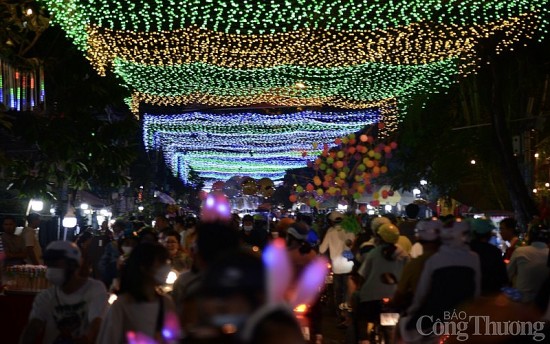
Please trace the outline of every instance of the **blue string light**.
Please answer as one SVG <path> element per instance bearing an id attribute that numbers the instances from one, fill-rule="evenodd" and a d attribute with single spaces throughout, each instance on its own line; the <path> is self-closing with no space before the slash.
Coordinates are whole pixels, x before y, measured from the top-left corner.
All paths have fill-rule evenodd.
<path id="1" fill-rule="evenodd" d="M 193 168 L 201 177 L 209 179 L 221 179 L 235 175 L 244 175 L 259 178 L 281 179 L 287 169 L 303 167 L 319 153 L 325 143 L 332 146 L 335 139 L 361 129 L 381 120 L 381 109 L 371 109 L 359 111 L 304 111 L 280 114 L 265 114 L 257 112 L 216 113 L 194 112 L 171 115 L 161 115 L 147 114 L 143 115 L 143 139 L 147 150 L 162 150 L 167 163 L 175 175 L 179 175 L 183 180 L 187 180 L 189 169 Z"/>

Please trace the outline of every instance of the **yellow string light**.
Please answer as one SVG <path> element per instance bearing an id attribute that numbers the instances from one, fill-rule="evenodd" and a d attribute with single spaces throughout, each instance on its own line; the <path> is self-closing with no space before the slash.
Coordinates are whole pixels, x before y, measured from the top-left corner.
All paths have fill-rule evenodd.
<path id="1" fill-rule="evenodd" d="M 314 67 L 330 67 L 354 65 L 369 62 L 380 62 L 398 64 L 421 64 L 459 56 L 466 67 L 475 63 L 475 49 L 480 40 L 502 33 L 504 36 L 497 47 L 499 51 L 525 37 L 530 38 L 534 35 L 540 21 L 536 11 L 522 15 L 481 25 L 464 26 L 420 22 L 401 27 L 368 31 L 344 31 L 303 29 L 294 32 L 259 35 L 246 35 L 228 34 L 192 27 L 170 31 L 146 32 L 118 31 L 92 25 L 87 27 L 88 39 L 88 58 L 102 76 L 115 58 L 138 63 L 154 65 L 170 65 L 200 62 L 233 68 L 263 68 L 287 64 Z"/>
<path id="2" fill-rule="evenodd" d="M 356 101 L 340 98 L 342 97 L 313 97 L 309 98 L 288 96 L 286 97 L 269 94 L 265 94 L 252 96 L 217 96 L 200 93 L 178 96 L 158 96 L 137 92 L 132 93 L 132 112 L 138 114 L 140 104 L 145 104 L 155 106 L 190 106 L 200 104 L 200 105 L 216 107 L 239 107 L 246 106 L 263 105 L 287 107 L 294 107 L 307 106 L 316 107 L 325 106 L 348 109 L 363 109 L 391 107 L 396 102 L 394 98 L 366 102 Z"/>

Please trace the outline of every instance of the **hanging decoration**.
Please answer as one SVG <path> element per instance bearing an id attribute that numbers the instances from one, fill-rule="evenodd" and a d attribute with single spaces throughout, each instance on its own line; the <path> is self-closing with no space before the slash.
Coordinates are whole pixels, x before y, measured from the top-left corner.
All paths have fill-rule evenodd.
<path id="1" fill-rule="evenodd" d="M 393 107 L 395 111 L 396 100 L 392 98 L 373 101 L 369 102 L 349 100 L 344 98 L 336 97 L 315 97 L 311 98 L 291 97 L 285 97 L 272 95 L 246 96 L 237 97 L 231 96 L 213 96 L 202 94 L 193 94 L 186 96 L 157 96 L 136 92 L 132 94 L 131 108 L 138 119 L 139 117 L 140 108 L 142 104 L 164 107 L 177 107 L 194 106 L 199 105 L 213 107 L 249 107 L 266 105 L 284 107 L 330 107 L 342 109 L 354 109 L 389 108 Z M 397 117 L 397 111 L 392 115 Z"/>
<path id="2" fill-rule="evenodd" d="M 132 92 L 131 107 L 137 117 L 143 111 L 144 141 L 147 149 L 161 150 L 173 173 L 185 180 L 191 168 L 205 178 L 226 180 L 235 175 L 280 180 L 287 169 L 312 163 L 319 174 L 312 184 L 290 196 L 300 201 L 302 192 L 314 193 L 318 197 L 309 199 L 310 205 L 322 197 L 345 196 L 356 198 L 375 178 L 386 171 L 385 160 L 391 156 L 395 143 L 383 143 L 397 126 L 398 116 L 405 116 L 408 103 L 417 96 L 440 92 L 463 76 L 473 72 L 485 61 L 477 54 L 480 46 L 498 53 L 528 39 L 543 38 L 547 31 L 550 11 L 550 0 L 295 0 L 245 1 L 223 0 L 140 0 L 134 1 L 112 0 L 41 0 L 52 14 L 52 21 L 62 27 L 101 76 L 113 70 Z M 167 116 L 150 114 L 151 107 L 253 107 L 262 105 L 282 107 L 329 107 L 347 110 L 328 112 L 304 111 L 278 115 L 251 112 L 225 113 L 206 113 L 194 112 Z M 375 135 L 364 132 L 364 127 L 377 122 L 385 123 Z M 351 136 L 360 131 L 359 139 Z"/>
<path id="3" fill-rule="evenodd" d="M 116 30 L 143 31 L 171 31 L 187 27 L 196 27 L 222 33 L 250 35 L 256 34 L 285 33 L 307 28 L 346 31 L 384 29 L 403 26 L 416 22 L 430 22 L 457 25 L 476 25 L 538 11 L 548 13 L 548 0 L 489 0 L 481 2 L 477 0 L 452 0 L 443 2 L 439 0 L 397 0 L 389 2 L 382 0 L 296 0 L 290 5 L 286 0 L 256 1 L 206 0 L 182 1 L 177 2 L 168 0 L 138 1 L 110 0 L 88 1 L 78 0 L 69 2 L 62 0 L 42 0 L 55 15 L 55 21 L 59 24 L 77 41 L 85 41 L 85 26 L 92 24 Z"/>
<path id="4" fill-rule="evenodd" d="M 378 102 L 396 99 L 402 107 L 410 94 L 436 92 L 451 84 L 456 76 L 466 75 L 485 62 L 476 55 L 481 41 L 492 42 L 497 52 L 511 47 L 525 38 L 543 37 L 547 30 L 550 10 L 549 0 L 454 0 L 442 2 L 438 0 L 350 0 L 300 0 L 289 3 L 283 0 L 260 1 L 200 0 L 177 2 L 167 0 L 139 1 L 106 0 L 86 1 L 42 0 L 53 15 L 53 21 L 61 26 L 87 56 L 101 76 L 111 69 L 133 90 L 132 105 L 136 112 L 141 104 L 172 106 L 206 105 L 211 106 L 247 106 L 261 104 L 280 106 L 328 106 L 359 109 L 373 107 Z"/>
<path id="5" fill-rule="evenodd" d="M 95 26 L 88 28 L 88 56 L 94 67 L 103 75 L 111 63 L 117 58 L 131 62 L 150 65 L 167 66 L 199 62 L 231 68 L 263 68 L 284 65 L 290 65 L 325 68 L 343 66 L 350 66 L 372 62 L 399 64 L 423 64 L 440 60 L 458 58 L 467 66 L 475 65 L 476 49 L 482 39 L 502 36 L 497 45 L 497 52 L 525 37 L 534 35 L 540 24 L 539 18 L 533 12 L 481 25 L 463 26 L 424 22 L 386 30 L 364 31 L 332 31 L 303 29 L 295 32 L 266 35 L 229 35 L 207 30 L 200 30 L 193 27 L 172 31 L 150 32 L 139 32 L 117 31 Z M 463 71 L 472 70 L 462 67 Z"/>
<path id="6" fill-rule="evenodd" d="M 275 180 L 281 179 L 287 169 L 303 167 L 317 155 L 322 152 L 322 147 L 312 148 L 311 141 L 332 143 L 336 138 L 359 130 L 382 119 L 392 122 L 388 109 L 371 109 L 359 111 L 323 112 L 309 110 L 279 114 L 266 114 L 258 112 L 239 112 L 223 113 L 193 112 L 174 115 L 160 115 L 144 114 L 143 119 L 143 139 L 147 150 L 162 150 L 167 163 L 175 174 L 186 180 L 188 171 L 191 167 L 204 178 L 226 180 L 235 175 L 247 176 L 257 179 L 266 177 Z"/>
<path id="7" fill-rule="evenodd" d="M 357 133 L 354 133 L 335 139 L 333 148 L 325 144 L 321 154 L 314 160 L 313 165 L 316 174 L 306 186 L 297 185 L 290 197 L 291 202 L 302 202 L 314 206 L 326 199 L 333 197 L 341 198 L 347 200 L 359 200 L 364 193 L 373 194 L 373 206 L 379 205 L 379 198 L 386 199 L 394 194 L 389 190 L 381 190 L 382 196 L 373 191 L 372 186 L 377 179 L 388 172 L 388 162 L 398 145 L 388 137 L 379 137 L 379 131 L 385 129 L 385 124 L 381 122 Z"/>
<path id="8" fill-rule="evenodd" d="M 42 109 L 45 101 L 44 73 L 42 65 L 38 65 L 34 68 L 26 70 L 15 67 L 0 58 L 0 102 L 7 110 L 26 111 L 33 111 L 38 109 Z"/>
<path id="9" fill-rule="evenodd" d="M 270 68 L 246 69 L 231 69 L 203 64 L 168 66 L 164 67 L 130 64 L 119 60 L 116 65 L 117 74 L 130 84 L 135 85 L 138 92 L 165 100 L 181 98 L 191 102 L 194 96 L 202 96 L 202 100 L 194 100 L 198 103 L 205 103 L 205 99 L 217 99 L 226 106 L 236 102 L 245 103 L 248 98 L 251 103 L 261 100 L 271 103 L 283 100 L 296 99 L 298 103 L 313 99 L 345 99 L 355 103 L 368 102 L 372 103 L 384 99 L 398 99 L 402 102 L 406 102 L 415 95 L 429 93 L 442 89 L 451 83 L 456 72 L 456 61 L 445 60 L 423 65 L 395 65 L 372 63 L 350 67 L 326 68 L 311 68 L 287 65 Z"/>

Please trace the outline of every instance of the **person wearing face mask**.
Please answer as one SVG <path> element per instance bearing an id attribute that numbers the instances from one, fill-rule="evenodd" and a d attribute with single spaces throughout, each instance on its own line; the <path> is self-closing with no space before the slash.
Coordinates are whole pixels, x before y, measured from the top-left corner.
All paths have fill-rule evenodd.
<path id="1" fill-rule="evenodd" d="M 169 259 L 169 254 L 165 247 L 158 243 L 141 243 L 132 250 L 121 271 L 120 289 L 117 300 L 113 303 L 108 312 L 98 337 L 97 343 L 107 343 L 111 344 L 127 343 L 126 334 L 130 331 L 140 332 L 154 339 L 158 342 L 163 342 L 163 331 L 168 313 L 175 313 L 175 308 L 171 298 L 158 292 L 158 289 L 165 281 L 170 270 Z"/>
<path id="2" fill-rule="evenodd" d="M 137 233 L 132 230 L 126 230 L 118 241 L 117 247 L 119 248 L 118 257 L 116 264 L 116 277 L 112 281 L 112 283 L 109 288 L 110 292 L 117 293 L 120 287 L 120 272 L 131 252 L 139 243 Z"/>
<path id="3" fill-rule="evenodd" d="M 112 285 L 114 279 L 118 277 L 117 262 L 120 256 L 120 240 L 124 238 L 125 234 L 126 223 L 122 220 L 118 220 L 112 226 L 113 230 L 112 234 L 108 234 L 114 238 L 106 244 L 102 255 L 100 258 L 98 265 L 99 272 L 101 273 L 102 279 L 106 286 Z"/>
<path id="4" fill-rule="evenodd" d="M 23 331 L 20 342 L 21 344 L 36 343 L 41 333 L 44 333 L 43 343 L 94 343 L 98 333 L 107 305 L 107 293 L 102 283 L 96 280 L 79 276 L 79 269 L 82 257 L 79 248 L 73 243 L 65 241 L 54 241 L 47 246 L 43 256 L 47 267 L 46 277 L 53 286 L 39 293 L 34 300 L 29 322 Z"/>
<path id="5" fill-rule="evenodd" d="M 245 246 L 258 248 L 263 249 L 267 243 L 267 230 L 264 228 L 262 228 L 262 220 L 255 221 L 255 218 L 251 215 L 245 215 L 242 220 L 242 229 L 240 232 L 241 241 Z"/>

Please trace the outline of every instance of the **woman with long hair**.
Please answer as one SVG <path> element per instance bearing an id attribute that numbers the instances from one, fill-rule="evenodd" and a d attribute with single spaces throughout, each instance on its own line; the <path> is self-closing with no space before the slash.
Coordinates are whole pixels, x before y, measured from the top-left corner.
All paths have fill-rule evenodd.
<path id="1" fill-rule="evenodd" d="M 163 284 L 170 270 L 169 255 L 165 247 L 157 243 L 142 243 L 133 249 L 121 271 L 120 289 L 117 300 L 112 305 L 101 328 L 99 336 L 98 343 L 126 343 L 126 336 L 128 332 L 140 332 L 160 342 L 163 342 L 163 329 L 168 313 L 176 311 L 170 296 L 159 294 L 158 287 Z"/>

